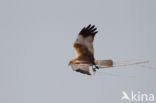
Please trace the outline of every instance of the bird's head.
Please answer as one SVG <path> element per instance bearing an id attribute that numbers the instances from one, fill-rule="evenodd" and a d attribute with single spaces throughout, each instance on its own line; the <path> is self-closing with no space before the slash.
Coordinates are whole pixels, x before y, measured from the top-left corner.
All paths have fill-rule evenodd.
<path id="1" fill-rule="evenodd" d="M 73 63 L 73 60 L 70 60 L 68 64 L 70 67 Z"/>
<path id="2" fill-rule="evenodd" d="M 74 64 L 77 64 L 78 60 L 76 59 L 72 59 L 71 62 L 70 60 L 68 65 L 70 66 Z"/>

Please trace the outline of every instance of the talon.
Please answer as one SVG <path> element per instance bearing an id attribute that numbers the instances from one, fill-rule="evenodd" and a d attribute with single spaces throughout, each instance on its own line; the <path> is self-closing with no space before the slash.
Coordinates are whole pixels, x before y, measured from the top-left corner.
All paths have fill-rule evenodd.
<path id="1" fill-rule="evenodd" d="M 95 68 L 98 69 L 99 69 L 99 67 L 95 65 Z"/>
<path id="2" fill-rule="evenodd" d="M 92 72 L 96 72 L 96 69 L 95 68 L 91 69 L 94 71 Z"/>

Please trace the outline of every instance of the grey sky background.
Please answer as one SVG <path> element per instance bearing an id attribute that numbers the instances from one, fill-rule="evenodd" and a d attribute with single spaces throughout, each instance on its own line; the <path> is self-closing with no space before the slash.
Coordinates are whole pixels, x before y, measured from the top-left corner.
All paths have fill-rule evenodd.
<path id="1" fill-rule="evenodd" d="M 131 91 L 141 91 L 141 93 L 152 93 L 156 95 L 156 70 L 133 66 L 113 68 L 108 68 L 97 72 L 95 76 L 89 76 L 74 72 L 72 70 L 68 65 L 69 60 L 75 57 L 74 50 L 72 46 L 81 28 L 90 24 L 95 24 L 100 32 L 96 35 L 94 44 L 95 50 L 95 59 L 102 59 L 124 60 L 133 59 L 156 59 L 156 7 L 156 0 L 91 0 L 63 0 L 1 0 L 0 3 L 0 103 L 121 103 L 120 99 L 122 95 L 123 90 L 128 93 Z M 156 67 L 155 63 L 149 65 Z"/>

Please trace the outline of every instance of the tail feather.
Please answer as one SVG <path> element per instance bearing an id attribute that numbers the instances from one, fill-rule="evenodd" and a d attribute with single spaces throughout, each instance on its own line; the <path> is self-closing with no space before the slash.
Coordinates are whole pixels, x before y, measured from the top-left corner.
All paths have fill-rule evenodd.
<path id="1" fill-rule="evenodd" d="M 95 64 L 98 65 L 106 67 L 113 67 L 113 63 L 114 64 L 112 60 L 95 60 Z"/>

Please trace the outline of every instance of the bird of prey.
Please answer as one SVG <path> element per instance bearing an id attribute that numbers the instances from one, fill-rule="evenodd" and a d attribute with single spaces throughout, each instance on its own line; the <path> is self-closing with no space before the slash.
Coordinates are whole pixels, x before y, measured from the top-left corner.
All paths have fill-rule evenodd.
<path id="1" fill-rule="evenodd" d="M 91 66 L 93 71 L 97 71 L 95 70 L 100 68 L 99 67 L 98 65 L 106 66 L 111 67 L 113 64 L 112 60 L 95 60 L 94 56 L 94 52 L 93 43 L 95 35 L 98 33 L 97 28 L 95 28 L 95 25 L 91 25 L 91 24 L 86 27 L 82 28 L 82 30 L 80 31 L 78 36 L 75 42 L 74 43 L 73 47 L 74 47 L 76 54 L 76 58 L 70 61 L 69 64 L 72 68 L 75 71 L 85 74 L 91 75 L 91 73 L 89 71 L 89 67 Z"/>

